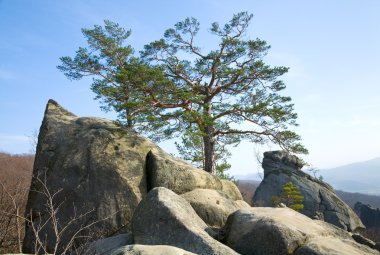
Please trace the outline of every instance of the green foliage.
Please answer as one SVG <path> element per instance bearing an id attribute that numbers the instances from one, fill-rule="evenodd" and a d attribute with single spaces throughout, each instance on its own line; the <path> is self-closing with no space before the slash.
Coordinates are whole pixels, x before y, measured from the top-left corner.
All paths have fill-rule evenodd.
<path id="1" fill-rule="evenodd" d="M 265 41 L 258 39 L 253 40 L 246 37 L 248 27 L 252 16 L 245 11 L 233 16 L 231 20 L 222 26 L 215 22 L 208 31 L 218 38 L 218 47 L 208 52 L 202 52 L 201 47 L 195 44 L 200 25 L 196 18 L 188 18 L 174 25 L 174 27 L 166 30 L 162 39 L 146 44 L 139 56 L 135 56 L 132 47 L 124 43 L 131 33 L 125 30 L 115 23 L 106 20 L 104 27 L 96 26 L 92 29 L 82 29 L 89 48 L 79 48 L 74 58 L 68 57 L 61 57 L 62 64 L 58 67 L 70 79 L 80 79 L 85 76 L 93 76 L 92 89 L 103 104 L 103 110 L 114 109 L 119 115 L 120 122 L 137 131 L 145 133 L 155 140 L 167 139 L 175 136 L 184 135 L 183 146 L 187 152 L 181 153 L 195 162 L 203 162 L 204 170 L 215 173 L 218 163 L 220 169 L 227 169 L 226 154 L 218 152 L 224 146 L 237 145 L 244 139 L 261 144 L 273 142 L 285 150 L 296 153 L 308 153 L 301 144 L 299 135 L 289 130 L 289 126 L 296 126 L 297 114 L 293 112 L 292 98 L 279 94 L 285 89 L 285 85 L 279 78 L 288 71 L 288 67 L 272 67 L 264 63 L 263 59 L 270 47 Z M 197 148 L 192 151 L 185 145 L 191 139 L 196 139 Z M 198 150 L 202 147 L 203 154 Z"/>
<path id="2" fill-rule="evenodd" d="M 272 196 L 272 202 L 275 206 L 279 206 L 280 202 L 284 204 L 288 207 L 293 209 L 294 210 L 298 211 L 302 210 L 305 206 L 301 203 L 304 201 L 304 197 L 301 194 L 298 187 L 289 181 L 288 183 L 284 184 L 282 188 L 283 189 L 282 193 L 278 196 Z"/>
<path id="3" fill-rule="evenodd" d="M 181 138 L 182 139 L 182 143 L 175 142 L 177 150 L 182 158 L 193 163 L 196 167 L 204 169 L 205 159 L 204 151 L 202 143 L 203 143 L 202 137 L 195 128 L 191 129 L 186 130 L 184 134 Z M 231 154 L 222 144 L 216 143 L 215 149 L 214 160 L 215 167 L 216 171 L 216 175 L 220 178 L 236 182 L 235 178 L 226 172 L 232 167 L 227 161 Z"/>
<path id="4" fill-rule="evenodd" d="M 126 44 L 126 41 L 129 37 L 132 31 L 123 29 L 116 23 L 105 20 L 104 27 L 95 25 L 93 29 L 82 29 L 82 32 L 87 41 L 88 47 L 86 48 L 80 47 L 76 52 L 75 58 L 67 57 L 60 57 L 61 63 L 57 68 L 61 71 L 71 80 L 77 80 L 87 76 L 93 77 L 91 88 L 96 95 L 95 99 L 100 100 L 102 104 L 102 109 L 106 111 L 115 110 L 118 114 L 118 121 L 126 126 L 134 129 L 138 132 L 143 132 L 153 134 L 151 138 L 159 140 L 166 135 L 162 130 L 162 127 L 166 127 L 167 123 L 159 118 L 159 114 L 163 109 L 154 107 L 146 91 L 150 91 L 154 94 L 169 82 L 163 75 L 162 71 L 156 67 L 151 67 L 145 63 L 139 58 L 134 56 L 134 51 L 130 45 Z"/>
<path id="5" fill-rule="evenodd" d="M 244 138 L 256 143 L 274 142 L 286 150 L 297 153 L 307 153 L 306 149 L 299 143 L 300 137 L 295 133 L 287 129 L 289 125 L 297 125 L 295 121 L 297 116 L 294 112 L 290 97 L 283 96 L 279 93 L 285 88 L 285 84 L 278 78 L 289 70 L 285 67 L 271 67 L 263 62 L 263 58 L 270 48 L 265 41 L 258 39 L 252 40 L 245 37 L 252 15 L 245 12 L 237 13 L 226 25 L 221 26 L 217 23 L 212 24 L 210 32 L 219 39 L 219 48 L 204 53 L 199 46 L 195 44 L 197 34 L 200 28 L 197 20 L 193 18 L 188 18 L 165 31 L 163 38 L 145 46 L 142 56 L 145 61 L 163 70 L 166 76 L 171 80 L 175 87 L 178 122 L 175 128 L 179 130 L 186 125 L 196 126 L 202 136 L 205 159 L 205 170 L 211 171 L 215 148 L 217 142 L 227 145 L 236 145 Z"/>

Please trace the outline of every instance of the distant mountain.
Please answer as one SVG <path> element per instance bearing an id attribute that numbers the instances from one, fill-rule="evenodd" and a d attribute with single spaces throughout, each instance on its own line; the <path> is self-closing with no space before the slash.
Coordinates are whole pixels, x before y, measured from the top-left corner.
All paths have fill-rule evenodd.
<path id="1" fill-rule="evenodd" d="M 367 194 L 380 194 L 380 157 L 374 159 L 342 166 L 336 168 L 320 170 L 318 174 L 322 175 L 324 180 L 331 185 L 337 190 L 341 190 L 349 192 L 355 192 Z"/>
<path id="2" fill-rule="evenodd" d="M 238 180 L 252 180 L 261 181 L 263 177 L 263 173 L 261 171 L 259 175 L 259 173 L 254 173 L 243 175 L 234 175 L 234 178 Z M 261 173 L 261 178 L 260 176 Z"/>
<path id="3" fill-rule="evenodd" d="M 354 209 L 354 205 L 358 202 L 360 202 L 366 205 L 370 205 L 375 208 L 380 208 L 380 196 L 378 195 L 370 195 L 366 194 L 356 193 L 347 192 L 339 190 L 336 190 L 336 194 L 346 203 L 353 209 Z"/>

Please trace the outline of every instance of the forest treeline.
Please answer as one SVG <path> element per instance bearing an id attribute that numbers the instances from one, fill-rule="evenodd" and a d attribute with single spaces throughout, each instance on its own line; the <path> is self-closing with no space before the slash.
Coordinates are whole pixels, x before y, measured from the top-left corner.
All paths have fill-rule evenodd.
<path id="1" fill-rule="evenodd" d="M 21 252 L 21 246 L 24 233 L 24 221 L 16 215 L 24 215 L 25 208 L 29 191 L 29 187 L 31 182 L 34 159 L 34 155 L 27 154 L 17 155 L 13 155 L 6 153 L 0 153 L 0 254 L 17 252 Z"/>

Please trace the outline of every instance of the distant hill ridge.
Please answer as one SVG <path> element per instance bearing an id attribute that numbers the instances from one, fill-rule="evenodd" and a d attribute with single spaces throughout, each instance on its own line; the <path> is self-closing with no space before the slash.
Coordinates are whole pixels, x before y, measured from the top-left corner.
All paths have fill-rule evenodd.
<path id="1" fill-rule="evenodd" d="M 330 169 L 326 169 L 320 170 L 320 174 L 323 176 L 324 180 L 331 184 L 335 189 L 350 192 L 356 192 L 360 193 L 376 195 L 380 195 L 380 157 L 378 157 L 373 159 L 366 161 L 354 163 Z"/>

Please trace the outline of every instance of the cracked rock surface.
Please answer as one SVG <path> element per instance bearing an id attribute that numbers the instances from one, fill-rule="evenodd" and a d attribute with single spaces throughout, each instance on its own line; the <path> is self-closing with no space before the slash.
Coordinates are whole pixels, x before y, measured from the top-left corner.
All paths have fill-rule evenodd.
<path id="1" fill-rule="evenodd" d="M 318 220 L 313 220 L 289 208 L 252 207 L 239 210 L 229 216 L 226 226 L 226 236 L 225 243 L 239 253 L 243 255 L 253 254 L 258 255 L 274 255 L 283 254 L 306 255 L 350 255 L 379 254 L 379 252 L 364 245 L 357 243 L 348 232 L 328 223 Z"/>
<path id="2" fill-rule="evenodd" d="M 151 150 L 159 154 L 164 153 L 159 147 L 149 140 L 117 125 L 112 121 L 106 119 L 91 117 L 79 117 L 66 110 L 53 100 L 49 100 L 45 112 L 39 135 L 33 172 L 33 176 L 41 180 L 33 179 L 27 203 L 26 212 L 33 211 L 35 222 L 46 222 L 50 215 L 46 212 L 46 195 L 34 191 L 43 191 L 42 182 L 46 184 L 52 194 L 60 190 L 54 199 L 56 204 L 62 203 L 57 213 L 60 225 L 64 226 L 77 211 L 75 215 L 88 214 L 70 226 L 62 236 L 62 244 L 68 243 L 68 238 L 80 227 L 95 221 L 100 221 L 87 231 L 93 235 L 106 236 L 123 231 L 128 228 L 134 210 L 147 192 L 144 166 L 147 153 Z M 34 253 L 34 235 L 31 227 L 27 226 L 25 235 L 23 251 L 27 253 Z M 52 250 L 54 243 L 54 233 L 52 228 L 48 226 L 41 231 L 41 236 L 49 235 L 48 250 Z"/>
<path id="3" fill-rule="evenodd" d="M 364 226 L 359 218 L 351 208 L 340 199 L 330 185 L 300 170 L 302 166 L 301 160 L 282 151 L 271 151 L 264 153 L 263 165 L 264 173 L 264 179 L 256 190 L 253 200 L 254 206 L 273 206 L 272 201 L 272 196 L 280 195 L 284 184 L 291 182 L 299 188 L 304 199 L 304 209 L 300 212 L 311 218 L 323 220 L 336 226 L 348 231 L 354 231 L 358 229 L 364 228 Z"/>

